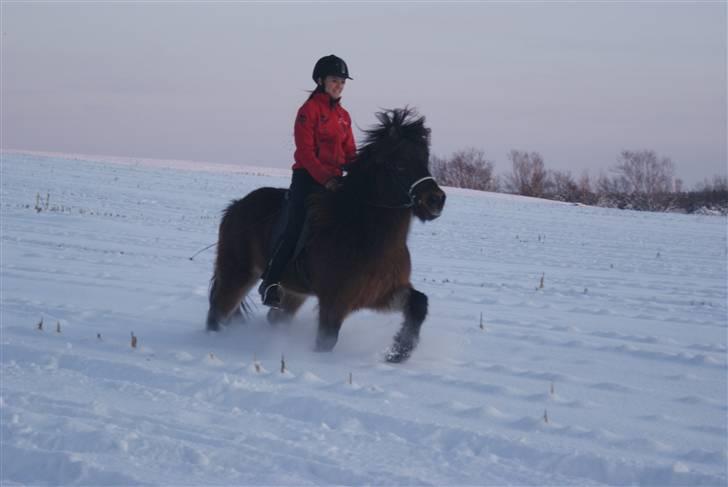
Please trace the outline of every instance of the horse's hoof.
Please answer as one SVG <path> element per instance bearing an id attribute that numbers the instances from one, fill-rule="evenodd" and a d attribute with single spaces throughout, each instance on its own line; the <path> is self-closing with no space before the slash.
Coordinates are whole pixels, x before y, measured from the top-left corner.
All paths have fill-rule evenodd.
<path id="1" fill-rule="evenodd" d="M 315 348 L 314 350 L 317 352 L 331 352 L 336 344 L 338 340 L 338 336 L 328 336 L 326 337 L 317 337 Z"/>
<path id="2" fill-rule="evenodd" d="M 208 316 L 208 319 L 206 323 L 206 331 L 209 332 L 216 332 L 220 331 L 221 327 L 221 325 L 219 321 L 212 319 L 211 320 Z"/>
<path id="3" fill-rule="evenodd" d="M 386 352 L 385 358 L 388 363 L 401 363 L 407 360 L 411 355 L 412 349 L 404 350 L 398 347 L 393 347 Z"/>
<path id="4" fill-rule="evenodd" d="M 406 340 L 396 340 L 386 353 L 385 358 L 388 363 L 401 363 L 409 359 L 417 344 L 418 340 L 414 338 L 411 338 Z"/>

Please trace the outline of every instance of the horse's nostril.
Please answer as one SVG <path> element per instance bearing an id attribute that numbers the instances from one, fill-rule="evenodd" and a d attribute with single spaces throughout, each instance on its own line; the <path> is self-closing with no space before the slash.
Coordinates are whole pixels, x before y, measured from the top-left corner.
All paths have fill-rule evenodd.
<path id="1" fill-rule="evenodd" d="M 445 200 L 444 194 L 430 194 L 427 199 L 427 202 L 428 206 L 435 208 L 441 208 L 444 204 L 444 198 Z"/>

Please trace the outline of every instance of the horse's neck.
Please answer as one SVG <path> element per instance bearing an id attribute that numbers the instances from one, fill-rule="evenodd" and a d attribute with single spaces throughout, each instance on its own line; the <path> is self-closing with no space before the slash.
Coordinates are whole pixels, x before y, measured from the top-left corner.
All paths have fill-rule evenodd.
<path id="1" fill-rule="evenodd" d="M 354 190 L 348 196 L 350 205 L 359 209 L 355 213 L 359 214 L 363 224 L 366 238 L 370 242 L 374 241 L 383 246 L 390 246 L 405 245 L 411 224 L 412 212 L 410 208 L 387 207 L 374 190 L 374 185 L 366 176 L 358 180 Z"/>
<path id="2" fill-rule="evenodd" d="M 411 223 L 412 214 L 410 209 L 398 208 L 385 208 L 367 205 L 364 209 L 364 221 L 367 228 L 367 234 L 385 246 L 393 246 L 406 245 L 408 235 Z"/>

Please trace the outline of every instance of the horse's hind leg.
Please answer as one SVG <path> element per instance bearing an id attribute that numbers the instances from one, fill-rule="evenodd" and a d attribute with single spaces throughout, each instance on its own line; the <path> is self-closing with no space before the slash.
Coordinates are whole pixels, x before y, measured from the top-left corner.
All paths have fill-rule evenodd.
<path id="1" fill-rule="evenodd" d="M 280 308 L 272 308 L 268 311 L 267 316 L 269 323 L 274 324 L 289 322 L 305 301 L 308 296 L 284 290 Z"/>
<path id="2" fill-rule="evenodd" d="M 243 299 L 253 286 L 258 277 L 236 273 L 225 273 L 228 275 L 218 275 L 214 276 L 210 290 L 209 301 L 210 306 L 207 317 L 207 331 L 218 331 L 221 324 L 226 323 L 235 312 L 240 309 L 240 305 Z"/>
<path id="3" fill-rule="evenodd" d="M 420 328 L 426 317 L 428 309 L 428 299 L 426 295 L 416 289 L 410 287 L 397 290 L 391 297 L 386 308 L 397 310 L 402 310 L 404 317 L 404 321 L 398 333 L 395 335 L 393 343 L 386 355 L 386 361 L 393 363 L 399 363 L 408 359 L 413 351 L 416 347 L 419 341 Z"/>

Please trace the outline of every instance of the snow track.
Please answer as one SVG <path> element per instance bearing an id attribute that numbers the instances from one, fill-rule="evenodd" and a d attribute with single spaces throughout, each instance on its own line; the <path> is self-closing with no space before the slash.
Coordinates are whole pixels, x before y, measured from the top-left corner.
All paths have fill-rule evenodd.
<path id="1" fill-rule="evenodd" d="M 333 354 L 314 354 L 315 302 L 308 302 L 291 325 L 271 327 L 263 320 L 264 310 L 254 304 L 252 319 L 211 335 L 204 332 L 207 287 L 214 251 L 187 258 L 215 239 L 219 215 L 228 201 L 262 185 L 285 186 L 285 177 L 232 174 L 226 167 L 178 165 L 179 170 L 148 161 L 92 161 L 3 153 L 2 172 L 1 459 L 2 485 L 631 485 L 726 485 L 726 449 L 726 218 L 624 212 L 452 189 L 441 219 L 412 229 L 413 283 L 430 297 L 430 313 L 423 328 L 421 345 L 408 363 L 392 367 L 381 359 L 399 325 L 399 316 L 361 312 L 347 319 Z M 136 349 L 130 346 L 132 332 L 139 339 Z M 41 212 L 33 209 L 39 193 Z M 282 354 L 287 371 L 280 373 Z"/>

